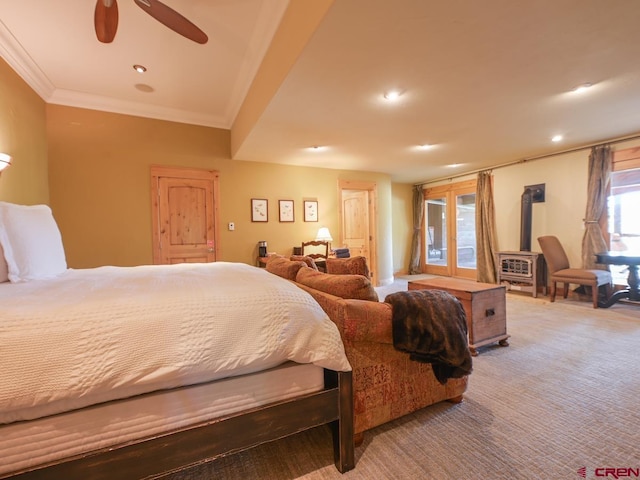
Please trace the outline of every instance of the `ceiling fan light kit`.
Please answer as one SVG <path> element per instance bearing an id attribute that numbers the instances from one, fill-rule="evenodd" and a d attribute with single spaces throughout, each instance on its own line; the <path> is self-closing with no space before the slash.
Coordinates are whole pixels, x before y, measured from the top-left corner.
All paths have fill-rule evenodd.
<path id="1" fill-rule="evenodd" d="M 149 15 L 170 29 L 188 39 L 200 44 L 206 44 L 208 41 L 208 36 L 198 27 L 179 13 L 169 7 L 158 0 L 133 0 L 136 4 Z M 117 31 L 118 21 L 118 11 L 117 0 L 97 0 L 95 11 L 94 20 L 96 35 L 99 41 L 103 43 L 111 43 L 115 37 Z"/>

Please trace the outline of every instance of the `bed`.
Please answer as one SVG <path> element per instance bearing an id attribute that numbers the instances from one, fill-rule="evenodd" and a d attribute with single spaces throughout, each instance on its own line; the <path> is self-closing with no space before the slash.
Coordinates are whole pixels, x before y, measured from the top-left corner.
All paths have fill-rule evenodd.
<path id="1" fill-rule="evenodd" d="M 4 269 L 9 280 L 0 285 L 0 478 L 114 478 L 154 478 L 319 425 L 329 424 L 333 430 L 335 465 L 341 473 L 354 467 L 351 371 L 338 330 L 313 298 L 290 282 L 253 266 L 231 263 L 68 269 L 56 225 L 47 206 L 26 207 L 0 203 L 0 261 L 0 282 Z"/>

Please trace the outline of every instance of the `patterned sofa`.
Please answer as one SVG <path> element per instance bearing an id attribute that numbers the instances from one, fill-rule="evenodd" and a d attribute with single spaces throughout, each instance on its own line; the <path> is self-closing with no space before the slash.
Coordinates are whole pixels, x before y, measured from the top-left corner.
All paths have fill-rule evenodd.
<path id="1" fill-rule="evenodd" d="M 410 360 L 408 354 L 395 349 L 392 337 L 392 308 L 390 304 L 379 301 L 369 279 L 361 275 L 334 275 L 320 272 L 309 267 L 302 261 L 294 261 L 284 258 L 269 260 L 266 267 L 268 271 L 293 281 L 300 287 L 311 294 L 337 325 L 342 336 L 347 356 L 353 369 L 356 443 L 363 440 L 362 434 L 367 430 L 427 406 L 445 400 L 460 402 L 467 387 L 468 377 L 450 379 L 443 385 L 438 382 L 430 364 Z"/>

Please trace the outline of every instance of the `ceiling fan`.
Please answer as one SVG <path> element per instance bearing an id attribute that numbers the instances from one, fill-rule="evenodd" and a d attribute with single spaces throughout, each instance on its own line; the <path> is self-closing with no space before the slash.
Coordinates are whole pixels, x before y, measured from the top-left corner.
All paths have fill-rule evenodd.
<path id="1" fill-rule="evenodd" d="M 158 0 L 133 0 L 137 5 L 148 14 L 175 32 L 197 43 L 202 44 L 207 43 L 208 39 L 207 35 L 198 27 L 179 13 L 169 7 Z M 111 43 L 115 37 L 118 25 L 118 9 L 117 0 L 97 0 L 95 11 L 94 20 L 96 35 L 99 41 L 103 43 Z"/>

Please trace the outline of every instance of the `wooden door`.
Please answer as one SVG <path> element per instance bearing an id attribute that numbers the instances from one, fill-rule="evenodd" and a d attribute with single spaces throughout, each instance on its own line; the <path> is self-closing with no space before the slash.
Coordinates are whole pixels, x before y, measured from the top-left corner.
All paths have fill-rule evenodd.
<path id="1" fill-rule="evenodd" d="M 368 191 L 355 191 L 345 190 L 342 197 L 343 219 L 342 229 L 344 246 L 348 247 L 352 256 L 362 256 L 369 257 L 369 250 L 368 246 L 370 234 L 369 232 Z"/>
<path id="2" fill-rule="evenodd" d="M 218 173 L 213 171 L 164 167 L 152 167 L 153 252 L 155 264 L 210 262 L 216 261 L 219 252 L 217 252 L 218 238 L 217 219 Z"/>
<path id="3" fill-rule="evenodd" d="M 365 256 L 370 271 L 372 283 L 377 286 L 378 280 L 375 233 L 377 228 L 375 221 L 376 217 L 375 212 L 377 185 L 372 182 L 339 181 L 341 232 L 341 246 L 348 247 L 352 256 Z"/>
<path id="4" fill-rule="evenodd" d="M 438 275 L 472 279 L 476 279 L 475 197 L 476 179 L 462 182 L 429 188 L 424 190 L 425 205 L 423 222 L 424 226 L 422 240 L 422 272 Z"/>

